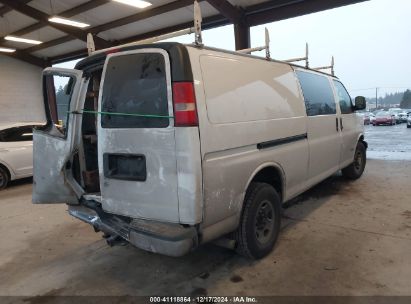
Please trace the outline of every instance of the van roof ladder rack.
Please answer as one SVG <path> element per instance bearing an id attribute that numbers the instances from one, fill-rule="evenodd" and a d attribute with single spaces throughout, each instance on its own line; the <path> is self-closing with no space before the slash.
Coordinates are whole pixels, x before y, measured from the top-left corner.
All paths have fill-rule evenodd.
<path id="1" fill-rule="evenodd" d="M 155 42 L 163 40 L 181 36 L 189 34 L 195 33 L 195 29 L 194 27 L 190 27 L 190 28 L 185 29 L 165 34 L 154 37 L 125 44 L 122 44 L 121 47 L 127 47 L 137 45 L 155 43 Z M 97 50 L 91 53 L 95 54 L 109 51 L 117 48 L 120 46 L 116 46 L 108 48 Z"/>
<path id="2" fill-rule="evenodd" d="M 201 29 L 202 19 L 201 9 L 199 4 L 197 0 L 195 0 L 194 3 L 194 21 L 195 41 L 195 45 L 199 46 L 203 46 Z"/>
<path id="3" fill-rule="evenodd" d="M 305 54 L 305 56 L 304 57 L 288 59 L 286 60 L 282 60 L 285 62 L 292 63 L 294 62 L 305 61 L 305 67 L 308 68 L 309 68 L 309 50 L 308 43 L 306 43 Z"/>
<path id="4" fill-rule="evenodd" d="M 157 36 L 150 38 L 129 43 L 121 45 L 121 47 L 127 47 L 137 45 L 154 43 L 155 42 L 194 33 L 195 37 L 194 45 L 201 47 L 204 46 L 202 39 L 202 18 L 201 9 L 198 0 L 194 0 L 194 26 L 189 28 Z M 265 50 L 267 60 L 271 60 L 270 47 L 270 40 L 268 28 L 265 28 L 265 45 L 258 47 L 244 49 L 236 51 L 237 53 L 250 54 L 254 52 Z M 99 50 L 95 50 L 95 45 L 93 36 L 90 32 L 87 36 L 87 47 L 89 55 L 105 52 L 118 48 L 118 46 L 114 46 L 109 48 Z M 309 69 L 309 47 L 307 42 L 306 45 L 304 57 L 281 60 L 283 62 L 289 63 L 305 61 L 305 68 Z M 331 69 L 331 75 L 335 77 L 334 70 L 334 58 L 332 56 L 331 65 L 322 67 L 312 68 L 312 70 L 322 70 Z"/>
<path id="5" fill-rule="evenodd" d="M 253 52 L 265 50 L 266 52 L 266 59 L 270 59 L 270 47 L 269 45 L 270 41 L 269 32 L 267 28 L 265 28 L 265 45 L 263 46 L 251 48 L 249 48 L 236 51 L 239 53 L 246 54 L 250 54 Z"/>
<path id="6" fill-rule="evenodd" d="M 329 66 L 325 66 L 321 67 L 313 68 L 313 70 L 323 70 L 330 69 L 331 71 L 331 75 L 334 76 L 335 76 L 334 65 L 334 56 L 332 56 L 331 60 L 331 64 Z"/>
<path id="7" fill-rule="evenodd" d="M 195 33 L 195 45 L 199 46 L 203 46 L 202 40 L 201 29 L 202 18 L 200 6 L 197 0 L 194 0 L 194 26 L 192 27 L 177 31 L 145 39 L 121 45 L 121 47 L 125 47 L 144 44 L 148 44 L 163 40 L 177 37 L 189 34 Z M 118 48 L 118 46 L 116 46 L 99 50 L 95 50 L 95 48 L 92 34 L 89 33 L 87 37 L 87 46 L 89 55 L 94 54 L 105 52 Z"/>

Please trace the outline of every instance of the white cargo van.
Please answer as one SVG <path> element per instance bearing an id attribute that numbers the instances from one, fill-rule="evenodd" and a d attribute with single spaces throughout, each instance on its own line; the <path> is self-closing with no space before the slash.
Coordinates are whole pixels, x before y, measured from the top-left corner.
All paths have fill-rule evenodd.
<path id="1" fill-rule="evenodd" d="M 109 244 L 127 242 L 142 249 L 172 256 L 182 256 L 202 244 L 223 237 L 234 239 L 239 252 L 251 258 L 261 258 L 271 251 L 279 233 L 281 204 L 295 197 L 341 169 L 344 176 L 353 179 L 361 177 L 365 166 L 367 145 L 364 139 L 362 119 L 354 113 L 366 107 L 364 97 L 357 97 L 354 105 L 343 85 L 336 77 L 283 62 L 211 48 L 173 43 L 158 43 L 115 48 L 90 56 L 78 63 L 74 70 L 50 68 L 44 70 L 44 97 L 48 124 L 34 131 L 34 203 L 67 203 L 71 215 L 93 226 L 96 231 L 102 231 Z"/>

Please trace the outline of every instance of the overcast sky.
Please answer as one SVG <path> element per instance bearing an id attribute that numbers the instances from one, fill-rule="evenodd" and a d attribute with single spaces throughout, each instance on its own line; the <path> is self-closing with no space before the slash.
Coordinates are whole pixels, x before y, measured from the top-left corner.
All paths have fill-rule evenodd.
<path id="1" fill-rule="evenodd" d="M 329 65 L 332 54 L 335 58 L 335 73 L 343 82 L 352 95 L 375 96 L 375 87 L 380 87 L 379 94 L 383 95 L 387 92 L 403 91 L 407 88 L 411 88 L 411 0 L 371 0 L 365 2 L 260 26 L 251 28 L 252 47 L 264 45 L 264 26 L 269 29 L 271 41 L 270 45 L 272 57 L 276 59 L 284 59 L 304 56 L 306 42 L 309 42 L 310 56 L 310 67 Z M 207 45 L 234 50 L 234 43 L 233 26 L 227 26 L 203 32 L 203 42 Z M 193 35 L 170 39 L 174 41 L 189 43 L 193 42 Z"/>

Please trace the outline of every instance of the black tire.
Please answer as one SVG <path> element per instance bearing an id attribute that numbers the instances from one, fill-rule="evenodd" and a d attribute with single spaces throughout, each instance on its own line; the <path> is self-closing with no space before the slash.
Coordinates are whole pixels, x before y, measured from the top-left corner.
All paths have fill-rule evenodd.
<path id="1" fill-rule="evenodd" d="M 6 188 L 8 184 L 10 178 L 8 173 L 6 169 L 4 167 L 0 166 L 0 190 L 2 190 Z"/>
<path id="2" fill-rule="evenodd" d="M 364 144 L 365 143 L 359 142 L 357 144 L 356 150 L 354 154 L 354 162 L 345 168 L 341 170 L 344 177 L 354 180 L 360 178 L 362 175 L 366 165 L 366 148 Z"/>
<path id="3" fill-rule="evenodd" d="M 262 258 L 271 252 L 276 242 L 280 230 L 281 212 L 281 201 L 279 196 L 275 189 L 269 184 L 257 182 L 252 182 L 249 187 L 246 194 L 241 218 L 239 226 L 234 234 L 237 245 L 236 249 L 239 254 L 251 259 L 258 259 Z"/>

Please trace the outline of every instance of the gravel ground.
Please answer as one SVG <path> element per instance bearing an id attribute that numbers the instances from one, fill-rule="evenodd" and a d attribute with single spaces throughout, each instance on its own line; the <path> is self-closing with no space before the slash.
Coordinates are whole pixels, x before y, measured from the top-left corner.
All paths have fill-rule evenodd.
<path id="1" fill-rule="evenodd" d="M 369 145 L 368 152 L 368 158 L 391 160 L 411 160 L 411 129 L 406 127 L 405 123 L 392 126 L 365 126 L 365 137 Z"/>

